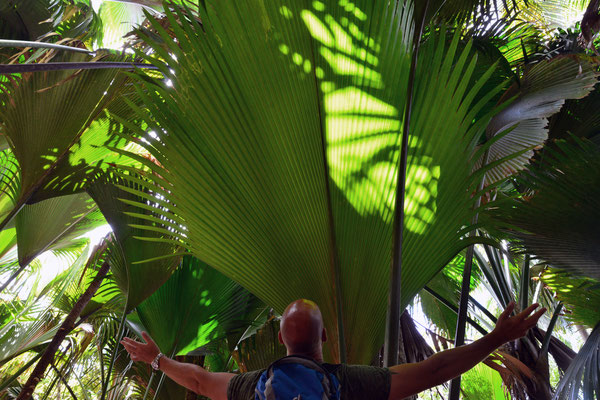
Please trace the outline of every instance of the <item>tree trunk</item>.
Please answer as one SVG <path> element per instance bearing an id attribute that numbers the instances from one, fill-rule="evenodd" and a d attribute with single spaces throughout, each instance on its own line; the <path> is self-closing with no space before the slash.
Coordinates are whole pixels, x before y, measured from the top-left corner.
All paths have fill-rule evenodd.
<path id="1" fill-rule="evenodd" d="M 43 377 L 47 368 L 53 360 L 56 352 L 60 345 L 67 335 L 73 330 L 76 320 L 79 316 L 89 301 L 94 295 L 100 286 L 109 269 L 109 265 L 106 261 L 102 266 L 89 286 L 79 299 L 58 330 L 51 342 L 46 349 L 40 360 L 26 382 L 19 395 L 17 400 L 26 400 L 30 399 L 37 385 Z"/>

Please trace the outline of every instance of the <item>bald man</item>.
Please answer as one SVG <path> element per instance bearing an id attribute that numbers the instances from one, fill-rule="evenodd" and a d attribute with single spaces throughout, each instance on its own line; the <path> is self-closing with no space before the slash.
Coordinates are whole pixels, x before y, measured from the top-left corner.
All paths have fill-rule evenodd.
<path id="1" fill-rule="evenodd" d="M 394 366 L 388 369 L 368 366 L 337 364 L 322 364 L 325 370 L 337 376 L 341 386 L 341 399 L 402 399 L 448 381 L 467 371 L 486 358 L 492 352 L 504 343 L 515 340 L 525 335 L 528 330 L 534 326 L 545 311 L 544 307 L 533 314 L 539 304 L 534 304 L 515 316 L 511 316 L 515 304 L 511 302 L 498 319 L 495 329 L 484 337 L 467 345 L 437 353 L 424 361 Z M 158 347 L 145 332 L 141 334 L 147 343 L 141 343 L 126 337 L 121 341 L 133 361 L 152 363 L 174 381 L 198 394 L 217 400 L 253 400 L 257 383 L 264 370 L 254 371 L 242 374 L 222 373 L 213 373 L 193 364 L 181 363 L 161 355 Z M 322 345 L 328 338 L 318 306 L 310 300 L 301 299 L 293 302 L 286 309 L 281 319 L 279 341 L 286 347 L 288 355 L 298 355 L 312 358 L 318 362 L 323 363 Z"/>

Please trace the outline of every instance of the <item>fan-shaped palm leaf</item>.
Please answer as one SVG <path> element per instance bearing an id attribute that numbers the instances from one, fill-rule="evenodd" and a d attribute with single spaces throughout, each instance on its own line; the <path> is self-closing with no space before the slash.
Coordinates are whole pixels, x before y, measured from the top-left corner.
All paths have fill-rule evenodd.
<path id="1" fill-rule="evenodd" d="M 137 307 L 139 319 L 165 354 L 184 355 L 217 339 L 222 338 L 236 330 L 242 330 L 248 327 L 247 315 L 256 312 L 260 304 L 255 297 L 225 276 L 191 256 L 185 256 L 180 266 L 165 284 Z"/>
<path id="2" fill-rule="evenodd" d="M 266 368 L 274 361 L 286 355 L 286 348 L 278 341 L 279 325 L 279 320 L 272 315 L 264 325 L 259 328 L 256 333 L 246 338 L 239 343 L 236 350 L 232 355 L 235 359 L 239 367 L 241 372 L 246 372 Z"/>
<path id="3" fill-rule="evenodd" d="M 114 131 L 120 129 L 106 117 L 102 110 L 111 102 L 119 91 L 123 90 L 124 76 L 116 80 L 116 71 L 105 71 L 56 72 L 29 74 L 11 80 L 9 89 L 1 94 L 0 120 L 3 126 L 2 131 L 7 138 L 19 168 L 20 187 L 13 199 L 13 208 L 3 217 L 0 227 L 4 227 L 20 210 L 25 203 L 81 191 L 88 177 L 105 168 L 108 162 L 122 160 L 122 156 L 112 151 L 107 145 L 118 147 L 124 145 L 123 140 L 115 139 Z M 124 104 L 122 100 L 114 103 L 117 115 Z M 70 54 L 68 60 L 79 59 L 84 56 Z"/>
<path id="4" fill-rule="evenodd" d="M 600 398 L 600 324 L 595 327 L 590 335 L 564 375 L 561 379 L 555 391 L 554 400 L 577 400 L 583 398 L 585 400 L 592 400 Z"/>
<path id="5" fill-rule="evenodd" d="M 600 319 L 598 312 L 600 309 L 600 282 L 591 279 L 576 277 L 566 271 L 554 269 L 544 272 L 542 279 L 547 286 L 556 293 L 556 297 L 565 304 L 566 312 L 565 317 L 574 323 L 591 328 L 595 326 Z"/>
<path id="6" fill-rule="evenodd" d="M 154 229 L 159 230 L 168 221 L 162 221 L 156 216 L 159 209 L 156 205 L 141 204 L 144 208 L 135 205 L 146 200 L 130 192 L 135 189 L 140 189 L 137 183 L 130 183 L 129 187 L 125 181 L 109 176 L 99 178 L 89 187 L 88 192 L 95 201 L 112 228 L 115 240 L 109 242 L 108 257 L 114 279 L 127 299 L 126 306 L 127 311 L 134 308 L 150 295 L 168 279 L 177 265 L 176 248 L 171 242 L 159 242 L 161 238 L 165 240 L 169 238 L 168 232 L 164 234 L 153 232 L 153 241 L 139 241 L 139 236 L 151 236 L 146 229 Z M 116 187 L 121 182 L 124 186 Z M 145 197 L 150 196 L 145 192 Z"/>
<path id="7" fill-rule="evenodd" d="M 177 38 L 175 43 L 157 23 L 152 23 L 170 48 L 166 53 L 162 43 L 149 42 L 168 63 L 159 67 L 173 82 L 174 90 L 149 80 L 144 102 L 151 110 L 146 120 L 159 137 L 147 147 L 165 168 L 154 170 L 163 178 L 161 195 L 171 200 L 170 211 L 180 216 L 187 229 L 181 237 L 196 256 L 235 280 L 280 311 L 294 298 L 307 297 L 316 300 L 322 309 L 331 338 L 330 356 L 337 359 L 339 328 L 353 334 L 346 344 L 349 361 L 369 362 L 382 344 L 392 243 L 392 226 L 402 111 L 404 107 L 412 31 L 410 7 L 384 2 L 359 2 L 340 6 L 337 2 L 283 2 L 255 3 L 212 2 L 198 9 L 203 24 L 166 12 Z M 417 291 L 467 244 L 460 231 L 470 219 L 473 200 L 468 195 L 472 141 L 490 117 L 472 122 L 476 114 L 497 89 L 473 104 L 473 99 L 493 71 L 488 71 L 475 83 L 470 81 L 476 61 L 470 57 L 470 46 L 457 54 L 458 33 L 449 45 L 443 35 L 431 37 L 422 50 L 416 81 L 411 131 L 404 240 L 403 304 L 407 304 Z"/>
<path id="8" fill-rule="evenodd" d="M 22 266 L 26 265 L 72 229 L 79 222 L 97 208 L 91 198 L 85 193 L 71 195 L 58 197 L 40 202 L 32 205 L 25 205 L 16 218 L 16 231 L 18 244 L 19 262 Z M 40 229 L 41 225 L 45 228 Z"/>
<path id="9" fill-rule="evenodd" d="M 489 210 L 491 216 L 502 223 L 514 237 L 518 238 L 529 253 L 547 261 L 556 268 L 566 268 L 575 273 L 600 280 L 600 239 L 597 223 L 600 218 L 600 150 L 591 143 L 577 140 L 572 143 L 566 142 L 557 143 L 557 149 L 547 149 L 542 161 L 538 161 L 518 177 L 518 181 L 533 191 L 533 196 L 506 201 Z"/>

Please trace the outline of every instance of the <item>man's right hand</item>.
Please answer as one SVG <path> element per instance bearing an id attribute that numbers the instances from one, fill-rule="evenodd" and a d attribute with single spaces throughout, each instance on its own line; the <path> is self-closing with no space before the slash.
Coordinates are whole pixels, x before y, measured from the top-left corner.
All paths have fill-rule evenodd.
<path id="1" fill-rule="evenodd" d="M 159 365 L 160 370 L 177 383 L 196 393 L 210 398 L 214 400 L 227 400 L 227 392 L 229 381 L 235 376 L 230 373 L 212 373 L 205 370 L 201 367 L 193 364 L 179 362 L 165 356 L 160 358 Z M 145 332 L 142 332 L 142 336 L 146 343 L 139 342 L 130 338 L 123 338 L 120 343 L 123 345 L 133 361 L 141 361 L 150 364 L 160 352 L 159 348 L 149 335 Z"/>
<path id="2" fill-rule="evenodd" d="M 150 364 L 160 352 L 159 348 L 149 335 L 146 332 L 142 332 L 142 336 L 146 343 L 139 342 L 125 336 L 120 342 L 124 347 L 130 356 L 133 361 L 141 361 Z"/>

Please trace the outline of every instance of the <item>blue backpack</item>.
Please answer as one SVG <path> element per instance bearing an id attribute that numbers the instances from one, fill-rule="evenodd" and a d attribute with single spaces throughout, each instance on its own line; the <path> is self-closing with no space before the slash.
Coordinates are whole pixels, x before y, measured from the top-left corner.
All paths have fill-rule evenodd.
<path id="1" fill-rule="evenodd" d="M 280 359 L 271 364 L 261 375 L 255 390 L 255 400 L 340 400 L 340 384 L 336 376 L 328 372 L 318 363 L 312 359 L 299 356 L 288 356 Z"/>

